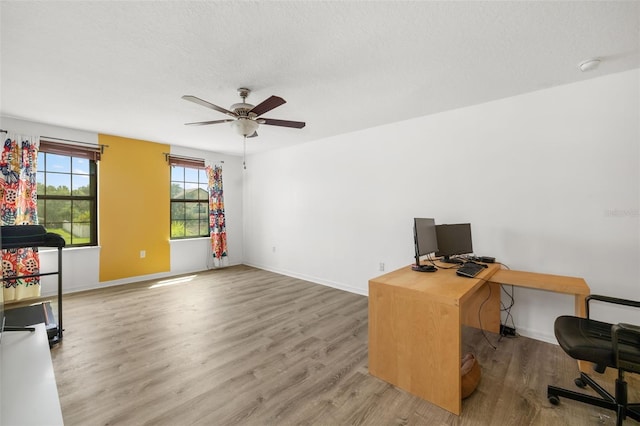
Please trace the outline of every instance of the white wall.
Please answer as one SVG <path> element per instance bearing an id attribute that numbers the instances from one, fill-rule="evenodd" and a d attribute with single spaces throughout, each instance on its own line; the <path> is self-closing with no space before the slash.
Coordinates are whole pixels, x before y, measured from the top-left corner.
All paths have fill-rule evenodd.
<path id="1" fill-rule="evenodd" d="M 205 237 L 201 239 L 170 241 L 170 272 L 134 277 L 106 282 L 99 282 L 99 247 L 67 248 L 63 249 L 63 292 L 66 293 L 163 277 L 206 270 L 214 267 L 209 240 Z M 228 265 L 242 264 L 243 249 L 242 178 L 242 159 L 238 157 L 178 147 L 171 147 L 171 154 L 203 158 L 206 164 L 222 164 L 228 238 Z M 15 133 L 61 138 L 90 143 L 98 143 L 98 133 L 71 129 L 6 117 L 0 117 L 0 127 Z M 57 270 L 57 249 L 40 248 L 41 272 L 49 272 Z M 57 294 L 57 276 L 42 277 L 42 296 Z"/>
<path id="2" fill-rule="evenodd" d="M 383 262 L 388 272 L 412 262 L 412 217 L 434 217 L 437 223 L 471 222 L 475 254 L 493 256 L 513 269 L 583 277 L 594 292 L 640 299 L 640 176 L 639 69 L 357 132 L 249 157 L 245 174 L 244 202 L 245 263 L 366 295 L 368 279 L 381 274 L 378 263 Z M 516 288 L 515 323 L 521 334 L 553 342 L 553 319 L 560 314 L 573 312 L 572 297 Z"/>
<path id="3" fill-rule="evenodd" d="M 91 144 L 98 144 L 98 133 L 73 129 L 36 122 L 1 116 L 0 117 L 0 124 L 3 129 L 15 133 L 33 136 L 47 136 L 53 138 L 69 139 Z"/>

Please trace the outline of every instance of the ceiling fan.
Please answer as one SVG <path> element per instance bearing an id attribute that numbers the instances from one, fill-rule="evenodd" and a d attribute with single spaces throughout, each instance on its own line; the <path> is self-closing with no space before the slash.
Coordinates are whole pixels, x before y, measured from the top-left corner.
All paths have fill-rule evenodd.
<path id="1" fill-rule="evenodd" d="M 238 94 L 242 99 L 242 103 L 237 103 L 230 106 L 229 110 L 218 106 L 197 97 L 190 95 L 183 95 L 182 99 L 198 104 L 230 116 L 233 118 L 209 121 L 186 123 L 184 125 L 206 125 L 222 123 L 230 123 L 237 133 L 246 138 L 258 136 L 257 129 L 260 124 L 296 128 L 300 129 L 304 127 L 306 123 L 304 122 L 263 118 L 260 116 L 287 102 L 279 96 L 271 96 L 256 106 L 246 103 L 246 99 L 251 91 L 246 88 L 238 88 Z"/>

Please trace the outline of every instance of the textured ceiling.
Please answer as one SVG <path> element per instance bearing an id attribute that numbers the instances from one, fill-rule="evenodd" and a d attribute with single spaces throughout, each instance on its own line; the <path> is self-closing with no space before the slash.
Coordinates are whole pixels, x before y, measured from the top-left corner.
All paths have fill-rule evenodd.
<path id="1" fill-rule="evenodd" d="M 225 119 L 223 114 L 180 99 L 183 94 L 194 95 L 226 108 L 240 100 L 235 89 L 246 86 L 254 91 L 247 100 L 255 105 L 271 95 L 281 96 L 288 102 L 264 115 L 270 118 L 305 121 L 308 125 L 301 130 L 262 125 L 258 131 L 260 137 L 247 140 L 248 153 L 304 142 L 640 67 L 640 2 L 556 1 L 535 2 L 307 1 L 290 2 L 204 1 L 1 1 L 0 6 L 1 39 L 0 110 L 1 115 L 74 128 L 234 154 L 242 153 L 242 139 L 226 124 L 192 127 L 184 126 L 185 122 Z M 590 56 L 604 59 L 598 70 L 581 74 L 576 65 Z"/>

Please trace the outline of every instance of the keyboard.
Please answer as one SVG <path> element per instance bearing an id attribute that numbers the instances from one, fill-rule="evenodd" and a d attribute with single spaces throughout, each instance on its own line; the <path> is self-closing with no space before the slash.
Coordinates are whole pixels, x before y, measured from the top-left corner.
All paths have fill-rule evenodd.
<path id="1" fill-rule="evenodd" d="M 476 276 L 479 273 L 487 267 L 484 265 L 472 262 L 465 262 L 461 267 L 457 269 L 456 274 L 462 276 L 472 278 Z"/>

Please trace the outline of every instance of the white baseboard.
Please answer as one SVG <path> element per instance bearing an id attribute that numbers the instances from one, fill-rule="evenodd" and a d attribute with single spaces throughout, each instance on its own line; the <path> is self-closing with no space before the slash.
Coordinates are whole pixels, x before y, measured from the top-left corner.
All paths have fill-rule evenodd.
<path id="1" fill-rule="evenodd" d="M 310 282 L 323 285 L 348 292 L 365 296 L 368 296 L 367 292 L 363 291 L 360 289 L 343 283 L 335 282 L 304 274 L 294 272 L 283 269 L 267 267 L 267 266 L 252 264 L 248 263 L 244 263 L 245 265 L 268 271 Z"/>

